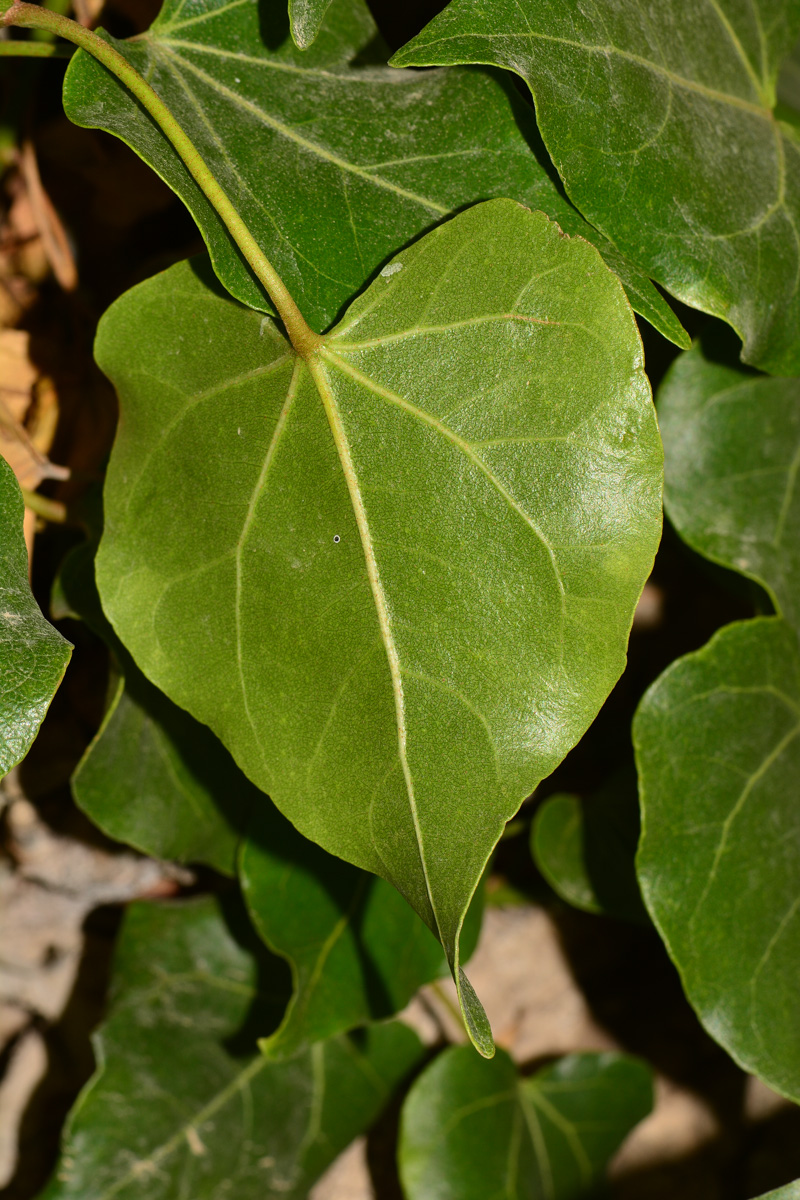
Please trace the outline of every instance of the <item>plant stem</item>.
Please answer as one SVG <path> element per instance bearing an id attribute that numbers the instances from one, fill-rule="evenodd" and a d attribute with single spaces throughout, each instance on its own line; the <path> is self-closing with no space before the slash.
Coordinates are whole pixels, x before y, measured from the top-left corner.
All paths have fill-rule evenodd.
<path id="1" fill-rule="evenodd" d="M 74 53 L 74 49 L 68 46 L 58 45 L 54 43 L 14 40 L 0 40 L 0 57 L 28 57 L 62 59 L 70 59 Z"/>
<path id="2" fill-rule="evenodd" d="M 87 51 L 124 84 L 154 120 L 171 143 L 189 172 L 214 208 L 272 301 L 298 354 L 306 358 L 324 340 L 309 327 L 283 282 L 194 145 L 164 102 L 122 54 L 95 33 L 67 18 L 32 3 L 12 3 L 3 14 L 2 21 L 7 25 L 47 30 Z"/>
<path id="3" fill-rule="evenodd" d="M 36 492 L 25 488 L 21 488 L 24 503 L 26 507 L 47 521 L 58 523 L 65 523 L 67 515 L 66 506 L 60 502 L 52 500 Z"/>

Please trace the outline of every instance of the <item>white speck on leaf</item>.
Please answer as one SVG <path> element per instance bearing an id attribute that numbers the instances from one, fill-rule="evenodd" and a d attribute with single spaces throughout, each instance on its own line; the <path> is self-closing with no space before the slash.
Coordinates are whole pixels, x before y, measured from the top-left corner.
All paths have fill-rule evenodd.
<path id="1" fill-rule="evenodd" d="M 395 262 L 384 267 L 380 272 L 381 276 L 387 278 L 395 274 L 403 268 L 403 263 Z"/>
<path id="2" fill-rule="evenodd" d="M 263 337 L 266 330 L 269 324 L 269 317 L 264 316 L 261 321 L 259 331 L 259 336 Z"/>

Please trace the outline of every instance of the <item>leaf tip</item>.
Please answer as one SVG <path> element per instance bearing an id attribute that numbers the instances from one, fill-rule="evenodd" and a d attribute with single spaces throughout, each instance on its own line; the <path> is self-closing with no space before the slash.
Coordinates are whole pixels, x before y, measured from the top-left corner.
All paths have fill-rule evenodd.
<path id="1" fill-rule="evenodd" d="M 459 1001 L 467 1032 L 472 1044 L 485 1059 L 492 1059 L 495 1054 L 495 1045 L 490 1023 L 483 1007 L 477 995 L 462 969 L 459 966 L 455 978 Z"/>

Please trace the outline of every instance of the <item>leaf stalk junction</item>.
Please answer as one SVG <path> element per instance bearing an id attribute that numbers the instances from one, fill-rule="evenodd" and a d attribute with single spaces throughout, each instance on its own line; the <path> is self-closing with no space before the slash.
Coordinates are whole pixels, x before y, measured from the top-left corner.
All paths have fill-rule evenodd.
<path id="1" fill-rule="evenodd" d="M 275 307 L 296 353 L 306 359 L 323 344 L 323 338 L 309 327 L 283 281 L 264 253 L 202 156 L 167 106 L 150 85 L 117 49 L 98 35 L 70 19 L 37 5 L 24 2 L 13 3 L 4 10 L 0 0 L 3 25 L 47 30 L 88 52 L 108 70 L 128 89 L 166 136 L 197 184 L 213 207 Z"/>

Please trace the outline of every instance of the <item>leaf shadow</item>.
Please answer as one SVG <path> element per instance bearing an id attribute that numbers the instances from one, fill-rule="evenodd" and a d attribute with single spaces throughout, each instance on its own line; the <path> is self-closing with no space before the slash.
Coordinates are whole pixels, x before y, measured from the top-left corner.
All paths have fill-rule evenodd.
<path id="1" fill-rule="evenodd" d="M 345 922 L 352 936 L 371 1019 L 379 1019 L 394 1014 L 395 1008 L 388 984 L 374 958 L 364 935 L 364 925 L 372 891 L 379 883 L 377 877 L 338 858 L 304 837 L 265 795 L 252 809 L 247 832 L 248 839 L 270 856 L 278 857 L 297 877 L 311 876 L 317 886 L 323 888 L 338 913 L 337 922 Z"/>

